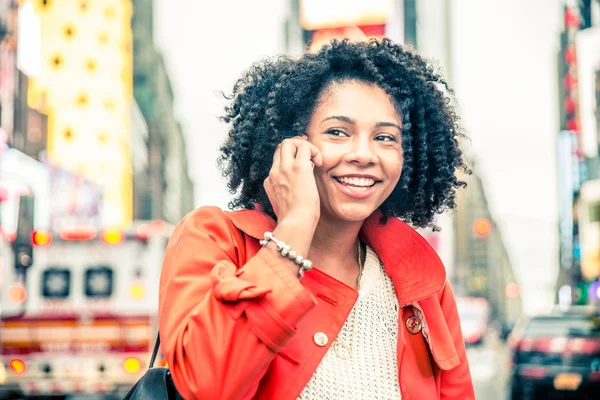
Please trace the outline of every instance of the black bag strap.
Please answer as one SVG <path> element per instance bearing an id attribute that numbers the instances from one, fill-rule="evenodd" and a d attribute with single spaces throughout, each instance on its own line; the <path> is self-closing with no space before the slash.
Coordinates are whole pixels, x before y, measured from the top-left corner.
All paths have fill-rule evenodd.
<path id="1" fill-rule="evenodd" d="M 160 333 L 157 333 L 157 336 L 152 354 L 149 366 L 149 369 L 151 369 L 154 365 L 160 346 Z"/>

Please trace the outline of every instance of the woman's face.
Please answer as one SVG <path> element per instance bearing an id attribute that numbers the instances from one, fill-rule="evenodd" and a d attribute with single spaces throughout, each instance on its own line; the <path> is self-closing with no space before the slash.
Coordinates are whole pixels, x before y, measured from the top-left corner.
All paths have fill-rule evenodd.
<path id="1" fill-rule="evenodd" d="M 362 221 L 374 212 L 391 193 L 398 182 L 402 171 L 403 157 L 401 134 L 402 122 L 394 107 L 389 95 L 378 86 L 357 81 L 348 81 L 340 83 L 333 83 L 324 91 L 312 116 L 307 129 L 308 140 L 320 149 L 323 159 L 323 165 L 315 169 L 315 176 L 320 198 L 322 216 L 347 221 Z"/>

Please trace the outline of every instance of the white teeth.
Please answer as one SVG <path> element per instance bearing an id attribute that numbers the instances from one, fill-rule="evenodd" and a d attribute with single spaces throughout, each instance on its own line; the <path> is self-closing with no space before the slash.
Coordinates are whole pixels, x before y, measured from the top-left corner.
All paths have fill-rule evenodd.
<path id="1" fill-rule="evenodd" d="M 347 184 L 354 186 L 361 187 L 369 187 L 375 184 L 375 180 L 371 178 L 348 177 L 341 177 L 337 179 L 342 183 Z"/>

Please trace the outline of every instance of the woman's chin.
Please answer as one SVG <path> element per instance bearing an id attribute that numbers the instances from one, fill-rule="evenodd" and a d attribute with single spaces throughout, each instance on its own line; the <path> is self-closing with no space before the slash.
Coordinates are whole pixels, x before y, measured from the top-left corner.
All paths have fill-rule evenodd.
<path id="1" fill-rule="evenodd" d="M 352 222 L 361 222 L 368 218 L 376 209 L 369 205 L 361 204 L 355 204 L 346 204 L 336 207 L 333 214 L 335 218 L 345 221 Z"/>

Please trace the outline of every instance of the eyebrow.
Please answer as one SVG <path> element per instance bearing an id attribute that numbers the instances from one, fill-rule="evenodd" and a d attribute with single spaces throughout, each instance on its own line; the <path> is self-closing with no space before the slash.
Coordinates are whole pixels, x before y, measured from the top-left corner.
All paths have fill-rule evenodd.
<path id="1" fill-rule="evenodd" d="M 321 122 L 324 122 L 328 120 L 338 120 L 352 125 L 356 125 L 356 121 L 354 119 L 344 116 L 331 116 L 322 120 Z M 400 131 L 402 131 L 402 127 L 397 124 L 392 122 L 379 122 L 374 126 L 379 127 L 394 127 L 398 129 Z"/>

